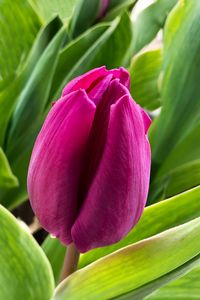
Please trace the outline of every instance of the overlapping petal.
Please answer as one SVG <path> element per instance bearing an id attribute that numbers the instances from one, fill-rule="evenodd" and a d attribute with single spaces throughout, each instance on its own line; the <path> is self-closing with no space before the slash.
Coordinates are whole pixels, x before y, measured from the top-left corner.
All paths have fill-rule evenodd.
<path id="1" fill-rule="evenodd" d="M 111 105 L 111 109 L 108 127 L 108 132 L 103 155 L 86 197 L 79 214 L 72 228 L 72 236 L 73 240 L 80 251 L 84 252 L 94 248 L 114 243 L 122 239 L 137 222 L 140 217 L 146 202 L 149 184 L 150 162 L 150 147 L 145 135 L 143 119 L 140 109 L 136 103 L 131 99 L 129 95 L 123 95 L 115 104 Z"/>
<path id="2" fill-rule="evenodd" d="M 53 106 L 41 130 L 34 147 L 28 173 L 28 191 L 32 207 L 43 227 L 61 240 L 65 244 L 72 242 L 71 235 L 71 228 L 75 220 L 80 203 L 78 201 L 78 188 L 85 150 L 95 113 L 95 106 L 89 99 L 84 90 L 79 90 L 64 97 Z"/>

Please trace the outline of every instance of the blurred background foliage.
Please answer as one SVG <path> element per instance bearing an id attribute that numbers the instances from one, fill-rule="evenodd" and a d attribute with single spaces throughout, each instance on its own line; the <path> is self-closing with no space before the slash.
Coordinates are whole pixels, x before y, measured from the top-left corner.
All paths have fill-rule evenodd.
<path id="1" fill-rule="evenodd" d="M 26 232 L 8 211 L 18 207 L 28 199 L 26 187 L 27 170 L 34 141 L 52 102 L 58 99 L 64 85 L 74 77 L 103 64 L 108 68 L 126 67 L 131 73 L 131 95 L 149 114 L 153 120 L 149 134 L 152 151 L 152 167 L 150 188 L 147 206 L 139 223 L 124 240 L 112 246 L 93 250 L 81 256 L 79 265 L 82 270 L 68 279 L 63 289 L 58 289 L 52 299 L 81 299 L 82 294 L 87 299 L 158 299 L 185 300 L 200 299 L 200 288 L 198 284 L 200 276 L 199 262 L 200 248 L 200 186 L 200 83 L 200 0 L 194 0 L 110 0 L 108 8 L 104 16 L 99 16 L 101 0 L 0 0 L 0 193 L 1 215 L 0 244 L 5 249 L 1 253 L 0 262 L 9 260 L 14 253 L 21 252 L 21 259 L 18 266 L 14 260 L 12 267 L 2 264 L 6 276 L 0 277 L 0 287 L 7 286 L 10 273 L 16 268 L 13 276 L 26 265 L 27 254 L 33 265 L 25 270 L 20 282 L 15 282 L 12 292 L 4 288 L 0 294 L 0 299 L 13 299 L 11 295 L 17 295 L 18 299 L 50 299 L 53 292 L 53 278 L 58 281 L 64 257 L 65 249 L 58 241 L 48 235 L 41 248 L 33 240 L 31 234 Z M 43 264 L 45 273 L 37 278 L 30 272 L 30 268 L 35 269 L 39 263 Z M 29 278 L 28 287 L 22 291 L 25 278 Z M 31 254 L 26 244 L 30 243 L 33 250 Z M 94 262 L 88 269 L 81 268 Z M 86 279 L 81 283 L 82 275 Z M 120 277 L 115 274 L 122 272 Z M 40 288 L 34 288 L 38 283 Z"/>

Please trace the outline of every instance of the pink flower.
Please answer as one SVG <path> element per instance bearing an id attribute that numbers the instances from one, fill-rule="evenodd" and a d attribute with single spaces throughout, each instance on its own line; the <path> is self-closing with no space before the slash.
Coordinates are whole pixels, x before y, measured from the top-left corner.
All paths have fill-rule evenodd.
<path id="1" fill-rule="evenodd" d="M 143 211 L 146 202 L 149 184 L 150 168 L 150 148 L 147 136 L 147 131 L 151 122 L 147 114 L 134 102 L 129 92 L 130 81 L 128 72 L 123 68 L 108 70 L 103 66 L 76 78 L 66 85 L 60 99 L 54 104 L 49 113 L 38 136 L 33 150 L 28 173 L 28 191 L 32 207 L 42 226 L 49 232 L 59 238 L 61 242 L 67 245 L 73 241 L 81 253 L 96 247 L 99 247 L 115 243 L 124 237 L 138 221 Z"/>

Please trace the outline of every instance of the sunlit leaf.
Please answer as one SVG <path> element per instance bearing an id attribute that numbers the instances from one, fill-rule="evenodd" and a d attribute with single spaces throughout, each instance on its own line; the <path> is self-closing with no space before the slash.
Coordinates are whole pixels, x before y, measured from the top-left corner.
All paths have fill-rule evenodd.
<path id="1" fill-rule="evenodd" d="M 125 294 L 134 299 L 134 293 L 137 292 L 137 299 L 141 299 L 145 295 L 152 293 L 153 289 L 157 289 L 163 285 L 163 276 L 171 275 L 170 280 L 177 277 L 177 269 L 179 268 L 179 276 L 185 273 L 185 264 L 189 264 L 193 259 L 192 267 L 200 262 L 200 218 L 173 228 L 155 236 L 120 250 L 97 261 L 86 268 L 84 268 L 70 276 L 59 286 L 53 298 L 54 300 L 71 299 L 110 299 L 125 296 L 124 299 L 128 299 Z M 146 285 L 151 284 L 151 288 L 144 291 Z M 154 281 L 154 285 L 152 288 L 152 281 Z"/>
<path id="2" fill-rule="evenodd" d="M 48 261 L 42 250 L 28 231 L 28 229 L 21 226 L 13 216 L 4 208 L 0 205 L 0 280 L 0 299 L 4 300 L 5 299 L 9 300 L 16 299 L 43 300 L 49 300 L 53 292 L 54 287 L 54 283 L 52 271 Z"/>
<path id="3" fill-rule="evenodd" d="M 1 147 L 0 148 L 0 188 L 8 188 L 18 186 L 18 181 L 15 175 L 13 174 L 8 161 Z"/>
<path id="4" fill-rule="evenodd" d="M 200 194 L 200 186 L 187 192 L 174 197 L 151 206 L 146 207 L 140 221 L 134 229 L 121 241 L 113 245 L 92 250 L 80 256 L 79 268 L 86 266 L 91 263 L 100 258 L 126 246 L 141 240 L 152 236 L 165 230 L 184 223 L 196 217 L 200 216 L 200 201 L 198 201 Z M 58 280 L 60 273 L 65 253 L 64 247 L 60 243 L 58 240 L 49 236 L 45 242 L 43 248 L 51 263 L 54 273 L 55 279 Z M 55 255 L 56 251 L 60 255 Z"/>
<path id="5" fill-rule="evenodd" d="M 20 69 L 26 60 L 28 54 L 31 48 L 37 33 L 41 25 L 38 17 L 32 8 L 27 0 L 0 0 L 0 38 L 1 36 L 0 45 L 0 91 L 7 87 L 16 77 Z"/>
<path id="6" fill-rule="evenodd" d="M 133 58 L 130 69 L 131 83 L 131 93 L 136 102 L 140 104 L 143 107 L 149 110 L 154 110 L 160 106 L 160 98 L 159 81 L 161 73 L 162 65 L 162 49 L 158 49 L 150 50 L 143 53 L 137 55 Z"/>

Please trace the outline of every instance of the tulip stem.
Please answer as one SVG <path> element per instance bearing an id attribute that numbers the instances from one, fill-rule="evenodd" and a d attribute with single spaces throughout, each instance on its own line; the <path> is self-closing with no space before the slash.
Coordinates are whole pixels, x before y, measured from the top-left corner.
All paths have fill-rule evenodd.
<path id="1" fill-rule="evenodd" d="M 67 248 L 64 260 L 63 267 L 61 273 L 60 282 L 66 278 L 74 272 L 76 271 L 79 259 L 80 254 L 74 243 L 71 243 Z"/>

